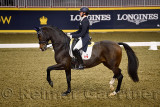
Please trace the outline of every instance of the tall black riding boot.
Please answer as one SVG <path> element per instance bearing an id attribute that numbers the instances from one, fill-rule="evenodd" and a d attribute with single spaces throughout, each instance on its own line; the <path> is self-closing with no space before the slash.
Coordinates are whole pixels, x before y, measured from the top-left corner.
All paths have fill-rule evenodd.
<path id="1" fill-rule="evenodd" d="M 74 56 L 77 58 L 79 66 L 78 65 L 77 69 L 84 69 L 83 65 L 83 61 L 80 54 L 79 49 L 78 51 L 77 49 L 73 51 Z"/>

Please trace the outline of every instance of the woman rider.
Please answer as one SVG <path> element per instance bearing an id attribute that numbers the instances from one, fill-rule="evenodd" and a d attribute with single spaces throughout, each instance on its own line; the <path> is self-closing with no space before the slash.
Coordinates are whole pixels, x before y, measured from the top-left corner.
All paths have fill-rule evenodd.
<path id="1" fill-rule="evenodd" d="M 89 21 L 87 17 L 89 13 L 89 9 L 86 7 L 82 7 L 80 10 L 81 21 L 80 22 L 79 26 L 79 30 L 75 32 L 70 34 L 70 38 L 78 39 L 78 41 L 73 49 L 73 54 L 76 58 L 78 60 L 78 64 L 79 64 L 77 68 L 75 69 L 81 69 L 85 68 L 83 66 L 83 61 L 80 54 L 80 49 L 81 49 L 85 52 L 86 52 L 88 44 L 90 44 L 89 28 Z"/>

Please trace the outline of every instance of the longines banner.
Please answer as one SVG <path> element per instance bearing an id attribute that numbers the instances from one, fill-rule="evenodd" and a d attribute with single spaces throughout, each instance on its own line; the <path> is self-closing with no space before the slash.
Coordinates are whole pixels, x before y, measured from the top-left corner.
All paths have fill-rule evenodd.
<path id="1" fill-rule="evenodd" d="M 7 10 L 9 11 L 4 10 L 0 10 L 0 30 L 33 30 L 35 26 L 39 26 L 52 25 L 64 30 L 73 30 L 78 29 L 78 25 L 81 18 L 78 11 L 31 11 L 27 10 L 23 11 L 15 10 Z M 90 29 L 159 29 L 160 27 L 160 10 L 158 9 L 153 9 L 149 10 L 145 9 L 146 10 L 106 10 L 90 11 L 90 15 L 88 17 L 90 21 Z"/>

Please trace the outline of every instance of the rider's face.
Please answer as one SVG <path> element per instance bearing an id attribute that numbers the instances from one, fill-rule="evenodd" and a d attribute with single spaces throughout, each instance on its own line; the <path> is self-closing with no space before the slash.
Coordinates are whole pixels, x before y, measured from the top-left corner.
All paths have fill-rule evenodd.
<path id="1" fill-rule="evenodd" d="M 80 16 L 82 17 L 83 16 L 83 12 L 80 12 Z"/>

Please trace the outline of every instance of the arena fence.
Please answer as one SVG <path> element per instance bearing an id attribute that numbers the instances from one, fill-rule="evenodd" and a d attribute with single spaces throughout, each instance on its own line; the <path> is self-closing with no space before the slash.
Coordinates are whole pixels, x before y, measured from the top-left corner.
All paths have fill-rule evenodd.
<path id="1" fill-rule="evenodd" d="M 73 8 L 73 7 L 77 8 L 76 7 L 88 6 L 86 7 L 141 7 L 156 6 L 160 6 L 160 0 L 0 0 L 0 7 L 7 7 L 24 8 L 36 8 L 38 7 L 43 8 L 41 7 L 46 8 L 54 8 L 69 7 L 67 8 L 71 7 Z"/>
<path id="2" fill-rule="evenodd" d="M 0 44 L 0 48 L 39 48 L 39 44 L 37 43 L 25 43 L 21 44 Z M 160 42 L 124 42 L 130 46 L 135 46 L 133 47 L 142 46 L 149 46 L 150 47 L 149 50 L 158 50 L 157 46 L 160 46 Z M 52 46 L 52 44 L 47 45 L 47 48 L 51 48 Z"/>

